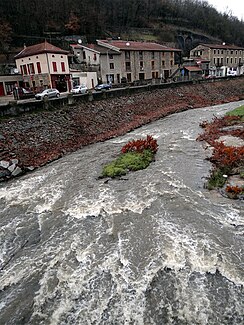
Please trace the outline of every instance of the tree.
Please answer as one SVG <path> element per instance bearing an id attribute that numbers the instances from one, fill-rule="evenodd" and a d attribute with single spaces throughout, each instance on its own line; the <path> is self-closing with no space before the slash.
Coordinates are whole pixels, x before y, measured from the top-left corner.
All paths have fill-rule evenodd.
<path id="1" fill-rule="evenodd" d="M 76 16 L 73 11 L 71 11 L 69 16 L 69 20 L 67 24 L 65 24 L 66 31 L 67 29 L 69 33 L 73 34 L 77 34 L 80 30 L 80 21 L 79 17 Z"/>
<path id="2" fill-rule="evenodd" d="M 9 52 L 10 46 L 12 39 L 12 29 L 10 24 L 6 21 L 2 19 L 0 19 L 0 53 L 1 53 L 5 54 L 6 58 L 8 58 L 8 54 Z"/>

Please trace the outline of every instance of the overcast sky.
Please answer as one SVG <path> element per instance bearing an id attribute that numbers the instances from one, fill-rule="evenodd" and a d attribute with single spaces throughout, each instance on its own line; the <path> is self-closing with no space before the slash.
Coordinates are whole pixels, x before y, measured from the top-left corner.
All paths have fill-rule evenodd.
<path id="1" fill-rule="evenodd" d="M 243 20 L 244 22 L 244 1 L 242 0 L 207 0 L 208 3 L 212 5 L 219 11 L 223 13 L 227 11 L 228 12 L 231 10 L 233 16 L 236 16 L 239 20 Z"/>

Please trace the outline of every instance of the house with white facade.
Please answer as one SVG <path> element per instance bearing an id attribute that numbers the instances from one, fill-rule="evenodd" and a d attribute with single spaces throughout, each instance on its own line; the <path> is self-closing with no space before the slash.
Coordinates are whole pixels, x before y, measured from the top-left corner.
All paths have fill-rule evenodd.
<path id="1" fill-rule="evenodd" d="M 70 65 L 70 70 L 72 81 L 73 86 L 84 84 L 90 89 L 94 88 L 98 82 L 98 74 L 100 70 L 100 53 L 97 51 L 80 44 L 72 44 L 70 45 L 72 53 Z"/>
<path id="2" fill-rule="evenodd" d="M 45 42 L 38 44 L 26 47 L 19 53 L 15 56 L 15 60 L 17 68 L 23 76 L 23 80 L 26 88 L 32 88 L 38 90 L 44 88 L 57 88 L 61 92 L 67 91 L 71 89 L 70 74 L 68 60 L 68 52 L 45 41 Z"/>

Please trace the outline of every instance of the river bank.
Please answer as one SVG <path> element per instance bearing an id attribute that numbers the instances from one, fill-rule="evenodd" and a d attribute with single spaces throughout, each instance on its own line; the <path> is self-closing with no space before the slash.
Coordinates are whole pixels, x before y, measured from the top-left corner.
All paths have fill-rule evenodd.
<path id="1" fill-rule="evenodd" d="M 49 111 L 44 111 L 36 113 L 28 113 L 18 117 L 5 118 L 0 121 L 0 177 L 1 181 L 20 175 L 28 171 L 44 165 L 84 146 L 124 134 L 138 127 L 173 113 L 195 108 L 204 107 L 244 99 L 244 84 L 242 79 L 234 79 L 205 84 L 184 85 L 176 88 L 161 89 L 129 96 L 97 101 L 89 103 L 82 103 L 76 106 Z"/>

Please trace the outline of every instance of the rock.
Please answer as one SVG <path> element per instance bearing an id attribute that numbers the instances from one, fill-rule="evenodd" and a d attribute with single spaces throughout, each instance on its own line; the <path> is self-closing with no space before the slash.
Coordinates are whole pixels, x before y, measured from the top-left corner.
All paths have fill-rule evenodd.
<path id="1" fill-rule="evenodd" d="M 244 146 L 244 142 L 241 138 L 232 136 L 230 135 L 227 135 L 219 137 L 217 141 L 220 142 L 222 142 L 227 146 L 241 147 Z"/>
<path id="2" fill-rule="evenodd" d="M 17 165 L 19 161 L 18 159 L 11 159 L 12 164 L 13 164 Z"/>
<path id="3" fill-rule="evenodd" d="M 8 169 L 11 173 L 13 172 L 16 167 L 16 164 L 13 164 L 9 166 Z"/>
<path id="4" fill-rule="evenodd" d="M 29 166 L 25 168 L 28 169 L 26 170 L 32 171 L 36 168 L 33 166 Z"/>
<path id="5" fill-rule="evenodd" d="M 8 161 L 2 160 L 0 162 L 0 167 L 7 169 L 9 167 L 10 163 Z"/>
<path id="6" fill-rule="evenodd" d="M 17 176 L 21 174 L 22 173 L 22 169 L 21 168 L 17 166 L 15 170 L 12 172 L 12 176 Z"/>
<path id="7" fill-rule="evenodd" d="M 10 177 L 11 175 L 10 171 L 7 169 L 0 169 L 0 180 L 5 180 L 5 179 Z"/>

